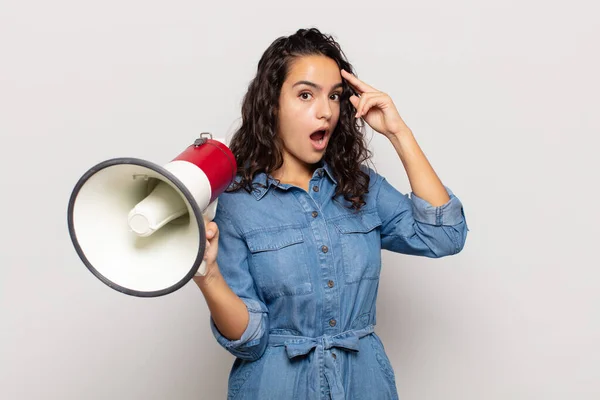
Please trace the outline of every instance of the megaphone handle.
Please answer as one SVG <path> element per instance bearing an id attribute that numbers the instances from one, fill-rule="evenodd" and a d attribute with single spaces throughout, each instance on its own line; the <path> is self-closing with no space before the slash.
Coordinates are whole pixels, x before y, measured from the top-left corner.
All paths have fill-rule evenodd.
<path id="1" fill-rule="evenodd" d="M 206 209 L 203 213 L 203 216 L 210 221 L 211 221 L 215 218 L 218 200 L 218 198 L 208 205 Z"/>
<path id="2" fill-rule="evenodd" d="M 203 213 L 203 216 L 211 222 L 214 218 L 216 214 L 216 210 L 217 206 L 218 198 L 208 205 L 206 209 Z M 206 262 L 204 261 L 203 260 L 195 275 L 196 276 L 204 276 L 206 273 Z"/>
<path id="3" fill-rule="evenodd" d="M 196 276 L 205 276 L 206 274 L 206 261 L 203 260 L 195 275 Z"/>

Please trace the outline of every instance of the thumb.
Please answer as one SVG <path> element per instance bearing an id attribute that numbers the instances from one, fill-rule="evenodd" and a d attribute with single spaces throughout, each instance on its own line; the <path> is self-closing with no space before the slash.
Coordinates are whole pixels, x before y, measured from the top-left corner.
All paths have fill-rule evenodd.
<path id="1" fill-rule="evenodd" d="M 206 237 L 209 241 L 213 239 L 218 238 L 219 234 L 219 230 L 217 225 L 216 223 L 211 221 L 206 223 L 205 228 Z"/>
<path id="2" fill-rule="evenodd" d="M 355 95 L 351 95 L 349 98 L 350 101 L 352 105 L 353 105 L 356 109 L 360 101 L 360 99 L 359 97 Z"/>

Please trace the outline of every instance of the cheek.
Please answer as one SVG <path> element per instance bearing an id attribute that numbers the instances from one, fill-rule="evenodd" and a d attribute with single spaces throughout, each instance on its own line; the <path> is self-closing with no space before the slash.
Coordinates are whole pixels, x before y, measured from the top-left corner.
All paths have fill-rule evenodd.
<path id="1" fill-rule="evenodd" d="M 280 110 L 279 118 L 278 123 L 280 130 L 283 135 L 289 136 L 289 131 L 294 129 L 294 123 L 296 112 L 294 108 L 287 107 Z"/>
<path id="2" fill-rule="evenodd" d="M 303 127 L 303 119 L 299 113 L 294 110 L 287 110 L 287 112 L 281 114 L 279 121 L 279 126 L 278 133 L 281 139 L 287 147 L 295 147 L 294 144 L 301 140 L 302 133 Z"/>

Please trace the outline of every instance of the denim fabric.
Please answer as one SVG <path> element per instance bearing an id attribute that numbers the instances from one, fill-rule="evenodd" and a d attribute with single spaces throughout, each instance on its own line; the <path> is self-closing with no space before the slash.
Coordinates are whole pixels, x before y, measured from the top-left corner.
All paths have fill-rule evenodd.
<path id="1" fill-rule="evenodd" d="M 228 399 L 361 399 L 398 399 L 394 373 L 381 341 L 374 331 L 376 320 L 375 308 L 381 267 L 381 249 L 406 254 L 437 258 L 458 253 L 464 245 L 468 229 L 460 200 L 446 187 L 451 200 L 437 208 L 412 193 L 408 196 L 399 192 L 373 170 L 364 168 L 371 178 L 365 206 L 358 212 L 347 209 L 348 203 L 341 196 L 331 199 L 337 184 L 328 165 L 322 164 L 311 179 L 308 192 L 298 187 L 279 183 L 261 173 L 254 181 L 266 185 L 250 194 L 243 190 L 220 195 L 215 221 L 220 229 L 218 264 L 225 279 L 232 289 L 247 305 L 250 317 L 248 326 L 240 340 L 227 340 L 210 319 L 211 329 L 218 343 L 236 357 L 229 378 Z"/>

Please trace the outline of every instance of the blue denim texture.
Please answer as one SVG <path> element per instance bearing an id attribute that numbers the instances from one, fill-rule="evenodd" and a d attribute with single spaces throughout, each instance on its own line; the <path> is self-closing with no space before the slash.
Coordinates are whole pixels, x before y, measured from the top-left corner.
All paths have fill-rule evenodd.
<path id="1" fill-rule="evenodd" d="M 347 208 L 348 203 L 341 196 L 332 199 L 336 184 L 328 164 L 322 164 L 310 181 L 308 193 L 299 187 L 279 183 L 262 173 L 254 181 L 266 185 L 250 194 L 243 190 L 220 195 L 215 219 L 220 231 L 218 261 L 219 268 L 230 287 L 246 304 L 250 317 L 248 326 L 240 340 L 227 340 L 210 319 L 211 329 L 218 343 L 236 357 L 229 376 L 228 399 L 335 399 L 398 399 L 394 372 L 381 341 L 374 331 L 382 249 L 405 254 L 437 258 L 455 254 L 463 249 L 468 231 L 461 201 L 446 187 L 451 200 L 437 208 L 413 194 L 404 195 L 391 186 L 381 175 L 365 167 L 371 179 L 365 205 L 358 213 Z"/>

